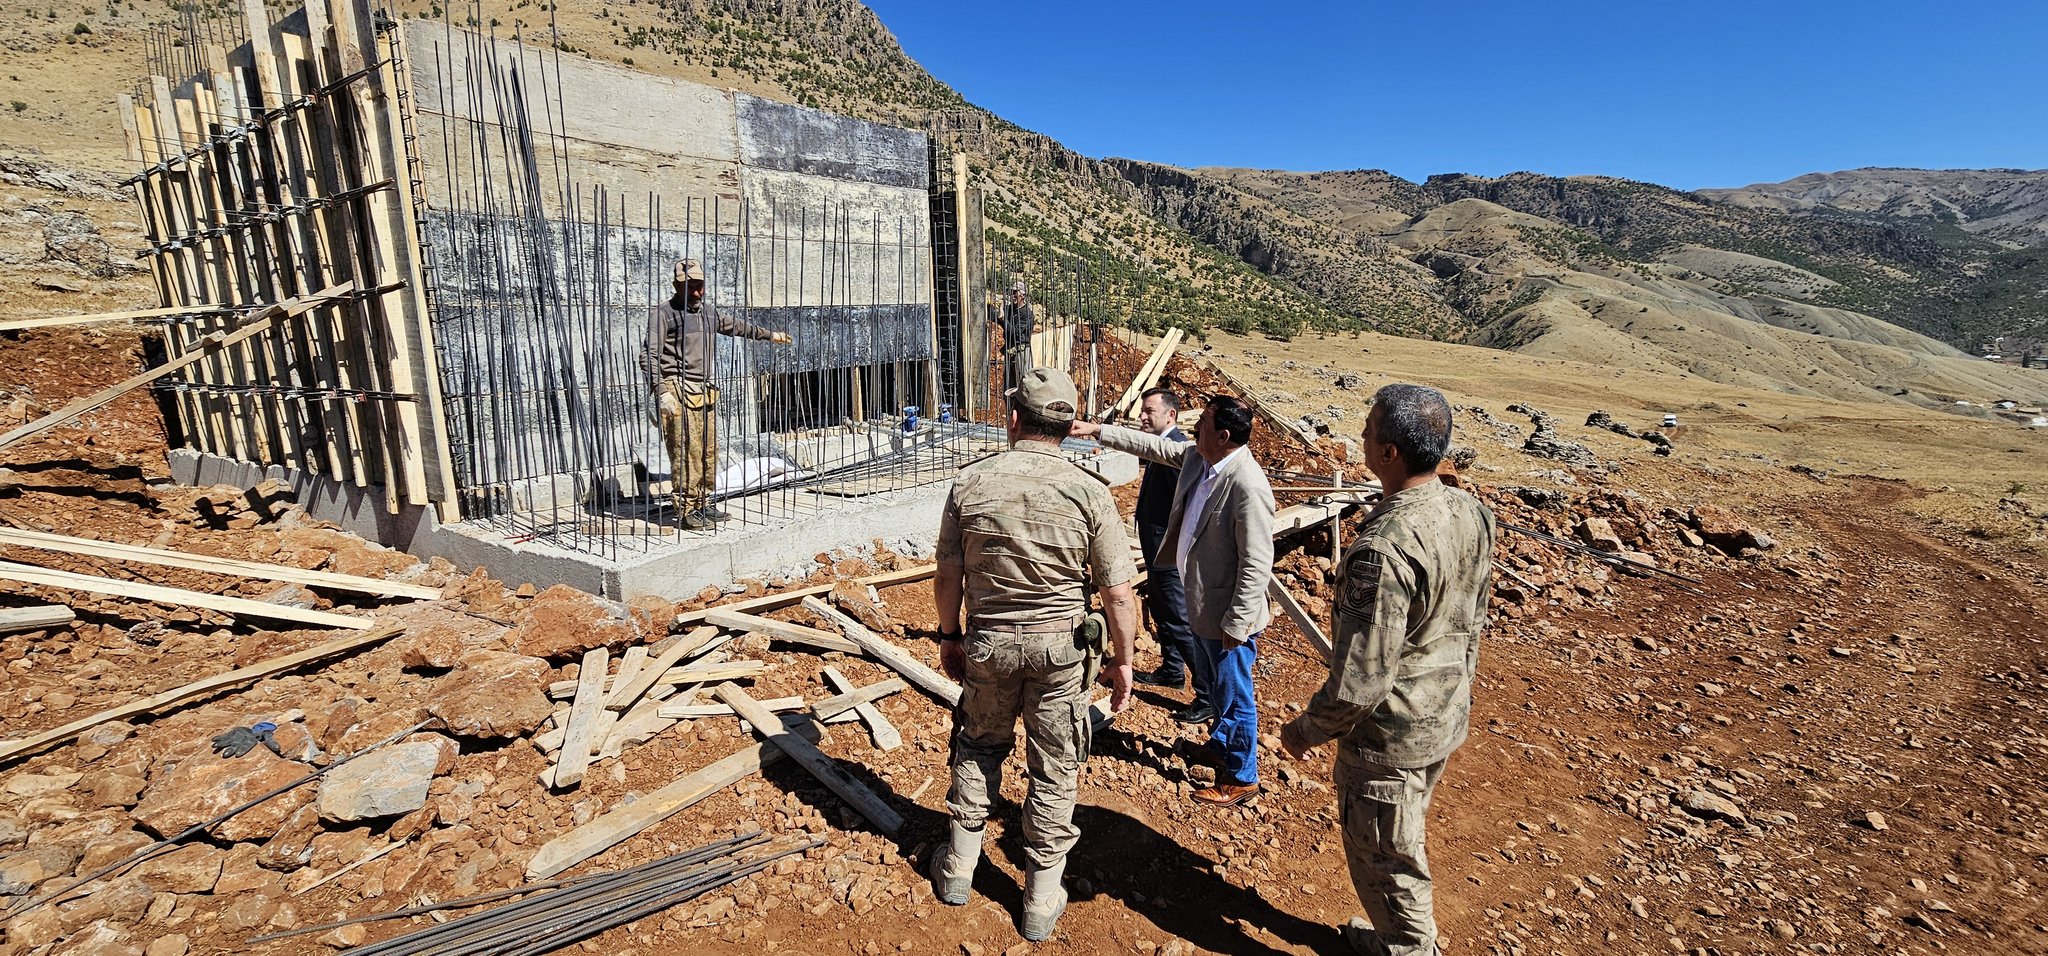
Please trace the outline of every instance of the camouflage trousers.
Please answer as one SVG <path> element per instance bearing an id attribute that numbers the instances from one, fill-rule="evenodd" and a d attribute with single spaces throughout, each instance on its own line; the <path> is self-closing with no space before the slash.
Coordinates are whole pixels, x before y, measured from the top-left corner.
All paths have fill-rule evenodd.
<path id="1" fill-rule="evenodd" d="M 965 635 L 966 673 L 952 740 L 952 780 L 947 802 L 954 820 L 971 828 L 985 822 L 993 796 L 1000 792 L 1002 765 L 1014 747 L 1018 717 L 1024 722 L 1029 786 L 1022 814 L 1023 843 L 1028 860 L 1041 870 L 1061 863 L 1080 835 L 1073 823 L 1079 765 L 1086 759 L 1090 733 L 1088 689 L 1084 683 L 1085 655 L 1070 623 L 1057 629 L 1027 632 L 968 627 Z"/>
<path id="2" fill-rule="evenodd" d="M 1434 787 L 1442 773 L 1445 761 L 1414 769 L 1388 768 L 1339 758 L 1333 780 L 1339 803 L 1339 815 L 1349 873 L 1381 948 L 1376 951 L 1391 956 L 1433 956 L 1438 953 L 1437 928 L 1433 914 L 1433 886 L 1428 867 L 1424 839 L 1427 810 Z"/>
<path id="3" fill-rule="evenodd" d="M 667 377 L 656 388 L 657 418 L 670 461 L 674 500 L 678 509 L 685 512 L 704 507 L 715 489 L 717 447 L 715 389 L 705 383 L 689 382 L 677 377 Z"/>

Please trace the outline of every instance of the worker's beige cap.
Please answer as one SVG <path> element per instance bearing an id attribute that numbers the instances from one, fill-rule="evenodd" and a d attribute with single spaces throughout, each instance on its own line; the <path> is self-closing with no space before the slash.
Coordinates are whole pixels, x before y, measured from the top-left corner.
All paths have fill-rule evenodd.
<path id="1" fill-rule="evenodd" d="M 674 271 L 674 281 L 678 283 L 689 281 L 704 282 L 705 278 L 698 260 L 685 258 L 677 261 Z"/>
<path id="2" fill-rule="evenodd" d="M 1018 387 L 1008 390 L 1005 396 L 1016 396 L 1019 405 L 1046 420 L 1054 422 L 1067 422 L 1075 419 L 1078 405 L 1078 391 L 1070 378 L 1063 370 L 1053 367 L 1038 367 L 1030 370 L 1023 375 Z M 1064 409 L 1056 407 L 1064 402 Z"/>

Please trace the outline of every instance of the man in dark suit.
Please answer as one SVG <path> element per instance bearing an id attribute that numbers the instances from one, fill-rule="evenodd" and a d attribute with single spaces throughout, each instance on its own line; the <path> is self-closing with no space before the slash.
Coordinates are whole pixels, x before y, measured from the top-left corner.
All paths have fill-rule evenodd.
<path id="1" fill-rule="evenodd" d="M 1190 664 L 1201 651 L 1187 620 L 1184 592 L 1179 570 L 1172 565 L 1170 554 L 1162 561 L 1159 550 L 1169 527 L 1180 469 L 1148 460 L 1143 466 L 1143 475 L 1136 505 L 1136 524 L 1147 575 L 1145 603 L 1160 647 L 1160 665 L 1154 670 L 1134 674 L 1137 683 L 1179 689 L 1192 671 L 1194 695 L 1188 708 L 1174 712 L 1171 718 L 1182 723 L 1206 723 L 1215 718 L 1203 670 Z M 1156 388 L 1144 392 L 1136 422 L 1142 430 L 1174 442 L 1186 442 L 1188 437 L 1175 425 L 1181 404 L 1172 389 Z"/>

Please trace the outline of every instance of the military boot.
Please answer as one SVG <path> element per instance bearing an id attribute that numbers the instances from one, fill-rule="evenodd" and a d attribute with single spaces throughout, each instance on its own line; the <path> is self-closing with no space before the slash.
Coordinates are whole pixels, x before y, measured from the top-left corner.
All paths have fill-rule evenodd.
<path id="1" fill-rule="evenodd" d="M 1049 938 L 1068 901 L 1068 895 L 1062 884 L 1065 865 L 1063 861 L 1048 868 L 1027 867 L 1027 872 L 1020 933 L 1027 941 L 1040 942 Z"/>
<path id="2" fill-rule="evenodd" d="M 971 829 L 956 821 L 950 824 L 950 844 L 934 857 L 931 874 L 934 884 L 935 894 L 941 902 L 951 905 L 965 905 L 971 897 L 971 881 L 981 855 L 985 825 Z"/>

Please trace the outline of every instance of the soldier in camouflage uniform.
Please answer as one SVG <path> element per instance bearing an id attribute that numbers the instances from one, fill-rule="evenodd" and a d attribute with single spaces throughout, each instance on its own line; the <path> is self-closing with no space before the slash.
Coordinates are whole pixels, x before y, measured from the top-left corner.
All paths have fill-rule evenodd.
<path id="1" fill-rule="evenodd" d="M 1009 395 L 1008 451 L 965 469 L 956 480 L 944 510 L 938 543 L 935 585 L 943 669 L 963 685 L 953 733 L 950 844 L 933 859 L 935 895 L 953 906 L 968 902 L 991 799 L 1000 790 L 1001 766 L 1012 750 L 1019 716 L 1025 725 L 1029 787 L 1021 818 L 1028 869 L 1020 930 L 1032 942 L 1048 937 L 1068 899 L 1060 882 L 1067 854 L 1080 835 L 1072 822 L 1080 763 L 1085 759 L 1090 735 L 1088 665 L 1094 650 L 1078 633 L 1092 587 L 1102 598 L 1111 644 L 1112 713 L 1128 706 L 1136 615 L 1133 560 L 1115 503 L 1103 483 L 1061 457 L 1057 446 L 1075 416 L 1079 398 L 1069 377 L 1057 368 L 1032 369 Z"/>
<path id="2" fill-rule="evenodd" d="M 1495 525 L 1491 512 L 1477 499 L 1438 480 L 1435 472 L 1451 433 L 1451 409 L 1439 392 L 1415 385 L 1389 385 L 1378 391 L 1363 434 L 1368 467 L 1382 483 L 1384 498 L 1364 520 L 1360 536 L 1344 555 L 1333 604 L 1334 649 L 1329 677 L 1299 717 L 1282 728 L 1282 749 L 1297 759 L 1326 741 L 1339 739 L 1334 778 L 1348 868 L 1370 923 L 1355 918 L 1342 931 L 1356 952 L 1378 956 L 1425 956 L 1438 952 L 1432 888 L 1424 845 L 1424 824 L 1431 794 L 1449 756 L 1466 738 L 1473 677 L 1486 613 Z"/>

